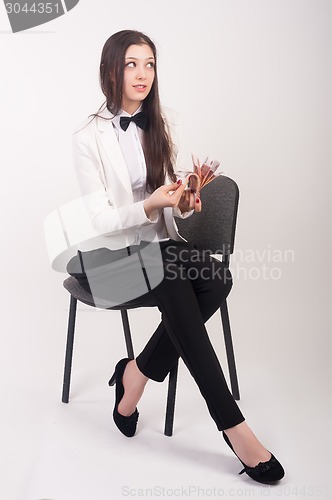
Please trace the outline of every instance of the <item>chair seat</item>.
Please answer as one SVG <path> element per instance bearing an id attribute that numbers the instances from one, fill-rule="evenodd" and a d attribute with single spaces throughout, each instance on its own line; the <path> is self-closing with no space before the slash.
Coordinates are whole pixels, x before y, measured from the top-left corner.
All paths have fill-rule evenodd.
<path id="1" fill-rule="evenodd" d="M 70 276 L 64 280 L 63 285 L 66 290 L 75 298 L 79 301 L 93 307 L 97 307 L 102 309 L 119 310 L 132 309 L 141 307 L 141 303 L 132 299 L 129 304 L 128 302 L 109 307 L 109 301 L 98 297 L 98 302 L 96 306 L 93 295 L 83 288 L 75 277 Z M 145 304 L 145 307 L 153 307 L 157 305 L 157 304 L 150 306 Z"/>

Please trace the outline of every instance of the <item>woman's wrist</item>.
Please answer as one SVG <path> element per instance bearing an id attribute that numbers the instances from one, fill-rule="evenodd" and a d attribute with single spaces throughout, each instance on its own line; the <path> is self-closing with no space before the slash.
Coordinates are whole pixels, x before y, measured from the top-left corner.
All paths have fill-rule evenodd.
<path id="1" fill-rule="evenodd" d="M 158 216 L 158 212 L 157 208 L 153 206 L 149 200 L 149 198 L 148 198 L 144 200 L 143 205 L 144 210 L 146 215 L 148 219 L 153 220 Z"/>
<path id="2" fill-rule="evenodd" d="M 149 200 L 147 199 L 145 199 L 143 205 L 146 216 L 149 218 L 150 213 L 152 210 L 150 206 Z"/>

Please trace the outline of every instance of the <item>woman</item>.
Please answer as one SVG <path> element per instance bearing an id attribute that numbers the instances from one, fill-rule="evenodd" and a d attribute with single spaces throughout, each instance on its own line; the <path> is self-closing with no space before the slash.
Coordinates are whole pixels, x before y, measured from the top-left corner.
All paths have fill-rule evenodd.
<path id="1" fill-rule="evenodd" d="M 126 30 L 114 34 L 107 40 L 102 51 L 100 67 L 100 84 L 107 101 L 97 114 L 74 134 L 75 163 L 79 182 L 94 229 L 107 242 L 104 247 L 80 253 L 69 262 L 67 270 L 97 298 L 110 300 L 112 304 L 132 301 L 142 306 L 157 305 L 162 314 L 162 321 L 143 350 L 135 360 L 123 359 L 118 362 L 110 383 L 116 381 L 116 393 L 113 417 L 118 429 L 130 438 L 135 434 L 138 417 L 137 406 L 148 380 L 163 381 L 180 356 L 196 382 L 219 431 L 242 463 L 247 474 L 257 482 L 270 483 L 282 478 L 284 474 L 282 466 L 270 452 L 265 449 L 248 426 L 228 387 L 204 325 L 219 307 L 230 291 L 232 285 L 230 272 L 222 263 L 204 254 L 197 260 L 197 250 L 179 236 L 173 217 L 189 217 L 194 211 L 201 212 L 201 199 L 187 187 L 187 178 L 178 180 L 175 171 L 177 163 L 179 127 L 176 116 L 160 107 L 156 65 L 156 47 L 145 34 L 136 31 Z M 139 262 L 139 272 L 133 272 L 133 262 Z"/>

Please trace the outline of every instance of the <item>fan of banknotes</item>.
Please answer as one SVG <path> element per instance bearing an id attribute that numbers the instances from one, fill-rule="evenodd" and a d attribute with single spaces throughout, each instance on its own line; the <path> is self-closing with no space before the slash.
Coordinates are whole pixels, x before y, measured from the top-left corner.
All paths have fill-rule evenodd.
<path id="1" fill-rule="evenodd" d="M 193 172 L 187 174 L 189 177 L 188 183 L 188 187 L 199 196 L 201 189 L 209 183 L 219 175 L 222 175 L 223 173 L 220 169 L 220 162 L 215 160 L 211 160 L 207 157 L 203 163 L 201 164 L 198 158 L 192 155 L 193 168 Z"/>

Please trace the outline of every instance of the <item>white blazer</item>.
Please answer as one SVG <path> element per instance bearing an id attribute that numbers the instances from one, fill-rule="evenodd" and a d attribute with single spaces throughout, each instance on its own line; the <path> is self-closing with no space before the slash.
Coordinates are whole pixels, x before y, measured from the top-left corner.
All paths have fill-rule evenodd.
<path id="1" fill-rule="evenodd" d="M 77 250 L 86 251 L 102 247 L 116 250 L 136 243 L 137 227 L 147 224 L 153 225 L 144 212 L 143 201 L 134 202 L 129 173 L 111 120 L 90 117 L 88 121 L 76 129 L 73 135 L 73 143 L 74 163 L 82 195 L 82 198 L 64 205 L 51 214 L 45 224 L 46 237 L 52 268 L 61 271 L 65 271 L 66 264 L 72 256 L 76 255 Z M 177 113 L 167 108 L 162 109 L 176 151 L 177 157 L 175 171 L 179 177 L 185 176 L 184 169 L 181 173 L 181 157 L 179 149 L 181 126 Z M 193 211 L 182 214 L 178 208 L 167 207 L 163 209 L 166 228 L 170 239 L 186 241 L 179 235 L 174 216 L 184 218 L 190 216 Z M 106 118 L 112 118 L 111 113 L 106 109 L 98 114 Z M 168 177 L 164 183 L 170 184 Z"/>

